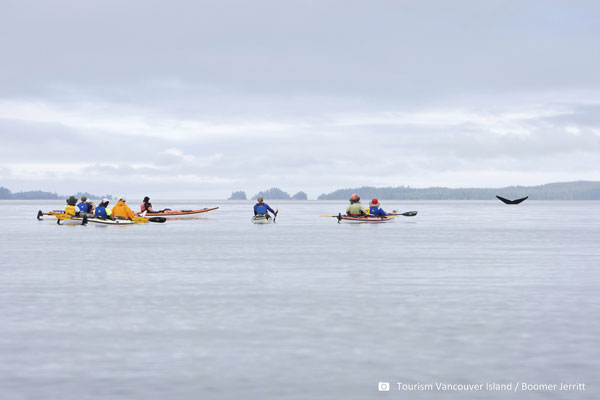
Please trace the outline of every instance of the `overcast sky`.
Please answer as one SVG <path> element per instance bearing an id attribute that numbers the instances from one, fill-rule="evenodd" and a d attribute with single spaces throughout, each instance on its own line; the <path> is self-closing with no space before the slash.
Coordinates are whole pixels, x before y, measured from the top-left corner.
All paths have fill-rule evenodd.
<path id="1" fill-rule="evenodd" d="M 577 180 L 600 180 L 600 3 L 592 1 L 221 1 L 1 1 L 0 6 L 0 184 L 14 191 L 38 189 L 67 193 L 79 191 L 156 197 L 227 198 L 233 190 L 245 190 L 248 195 L 275 185 L 293 194 L 302 189 L 311 197 L 340 188 L 364 186 L 401 186 L 495 187 Z"/>

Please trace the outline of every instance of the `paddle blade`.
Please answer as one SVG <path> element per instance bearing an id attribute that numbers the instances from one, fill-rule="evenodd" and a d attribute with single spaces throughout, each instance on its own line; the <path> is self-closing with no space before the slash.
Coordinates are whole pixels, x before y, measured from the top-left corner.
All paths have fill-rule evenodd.
<path id="1" fill-rule="evenodd" d="M 158 223 L 162 223 L 166 222 L 167 219 L 163 217 L 152 217 L 148 219 L 150 223 L 151 222 Z"/>
<path id="2" fill-rule="evenodd" d="M 416 216 L 418 212 L 416 211 L 408 211 L 410 212 L 406 212 L 397 214 L 388 214 L 389 217 L 397 217 L 402 216 L 409 217 Z"/>

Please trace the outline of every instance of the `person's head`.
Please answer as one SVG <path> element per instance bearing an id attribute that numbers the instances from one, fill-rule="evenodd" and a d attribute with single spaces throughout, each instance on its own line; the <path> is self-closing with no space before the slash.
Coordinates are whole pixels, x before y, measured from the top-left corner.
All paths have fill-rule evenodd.
<path id="1" fill-rule="evenodd" d="M 119 201 L 124 203 L 126 202 L 126 198 L 124 196 L 120 196 L 122 197 L 119 197 Z"/>
<path id="2" fill-rule="evenodd" d="M 92 201 L 91 201 L 87 204 L 89 204 L 90 208 L 94 208 L 95 207 L 95 203 Z"/>
<path id="3" fill-rule="evenodd" d="M 259 203 L 263 203 L 264 200 L 262 196 L 258 196 L 260 197 L 257 197 L 257 202 Z"/>
<path id="4" fill-rule="evenodd" d="M 145 196 L 143 200 L 144 203 L 149 201 L 151 199 L 147 196 Z"/>
<path id="5" fill-rule="evenodd" d="M 355 193 L 356 194 L 352 194 L 350 198 L 350 202 L 355 203 L 353 202 L 358 202 L 360 201 L 360 197 Z"/>
<path id="6" fill-rule="evenodd" d="M 378 207 L 380 205 L 378 201 L 379 200 L 375 198 L 371 200 L 370 205 L 372 206 L 376 206 Z"/>
<path id="7" fill-rule="evenodd" d="M 68 205 L 75 205 L 77 202 L 77 200 L 75 196 L 70 196 L 66 201 Z"/>
<path id="8" fill-rule="evenodd" d="M 86 196 L 82 196 L 80 200 L 82 201 L 80 202 L 86 202 L 87 201 L 87 197 Z"/>
<path id="9" fill-rule="evenodd" d="M 105 198 L 101 201 L 100 206 L 104 206 L 105 207 L 109 204 L 109 200 L 106 198 Z"/>

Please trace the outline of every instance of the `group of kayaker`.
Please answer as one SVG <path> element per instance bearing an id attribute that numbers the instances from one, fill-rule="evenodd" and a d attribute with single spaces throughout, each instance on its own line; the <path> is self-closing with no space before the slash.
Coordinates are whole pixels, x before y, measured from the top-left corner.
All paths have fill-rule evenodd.
<path id="1" fill-rule="evenodd" d="M 378 199 L 374 198 L 370 201 L 369 208 L 363 208 L 363 206 L 360 202 L 360 197 L 356 194 L 352 194 L 350 198 L 350 203 L 345 211 L 348 216 L 377 216 L 384 217 L 388 215 L 380 206 Z M 395 212 L 392 213 L 395 214 Z"/>
<path id="2" fill-rule="evenodd" d="M 86 196 L 81 197 L 79 204 L 74 196 L 70 196 L 67 200 L 67 205 L 64 213 L 75 216 L 81 213 L 88 214 L 92 214 L 96 217 L 107 219 L 123 218 L 128 219 L 132 219 L 136 216 L 126 203 L 126 198 L 122 195 L 111 210 L 108 206 L 110 201 L 105 197 L 96 208 L 94 202 L 88 200 Z M 350 198 L 350 203 L 345 211 L 348 216 L 377 216 L 384 217 L 388 215 L 380 206 L 378 199 L 375 198 L 370 201 L 369 208 L 365 208 L 361 203 L 358 194 L 352 194 Z M 262 196 L 258 196 L 257 203 L 253 206 L 255 216 L 263 216 L 268 219 L 271 218 L 269 211 L 275 218 L 279 210 L 274 210 L 265 202 Z M 147 195 L 143 200 L 140 206 L 140 213 L 159 213 L 165 210 L 157 211 L 153 210 L 150 199 Z"/>
<path id="3" fill-rule="evenodd" d="M 116 218 L 132 219 L 136 216 L 126 203 L 126 198 L 122 195 L 115 205 L 111 208 L 108 207 L 111 200 L 104 198 L 96 208 L 94 202 L 88 200 L 86 196 L 82 196 L 78 205 L 75 196 L 70 196 L 66 201 L 65 214 L 73 216 L 84 214 L 85 215 L 91 214 L 95 217 L 114 220 Z"/>

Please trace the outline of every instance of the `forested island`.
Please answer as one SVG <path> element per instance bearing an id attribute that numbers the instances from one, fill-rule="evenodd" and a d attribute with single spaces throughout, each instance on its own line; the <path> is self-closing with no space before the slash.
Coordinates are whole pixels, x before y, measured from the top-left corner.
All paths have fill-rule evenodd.
<path id="1" fill-rule="evenodd" d="M 307 200 L 308 198 L 307 194 L 302 191 L 297 192 L 296 194 L 292 195 L 278 188 L 271 188 L 265 191 L 261 191 L 253 196 L 252 196 L 251 200 L 255 200 L 259 197 L 262 197 L 267 200 Z M 245 191 L 236 191 L 231 194 L 228 200 L 247 200 Z"/>
<path id="2" fill-rule="evenodd" d="M 71 195 L 60 195 L 56 193 L 37 190 L 33 191 L 28 191 L 14 192 L 4 187 L 0 187 L 0 200 L 49 200 L 66 199 Z M 109 200 L 113 200 L 113 196 L 109 195 L 97 195 L 86 192 L 79 192 L 73 195 L 78 199 L 85 195 L 89 199 L 97 199 L 108 198 Z"/>
<path id="3" fill-rule="evenodd" d="M 291 195 L 284 191 L 278 188 L 271 188 L 265 191 L 261 191 L 253 196 L 252 199 L 257 199 L 258 197 L 262 197 L 266 199 L 275 200 L 307 200 L 307 195 L 302 190 L 293 195 Z"/>
<path id="4" fill-rule="evenodd" d="M 552 183 L 536 186 L 512 186 L 500 188 L 448 188 L 444 187 L 412 188 L 407 186 L 393 187 L 363 187 L 357 188 L 339 189 L 331 193 L 319 195 L 318 200 L 348 200 L 352 193 L 356 193 L 365 199 L 374 198 L 390 200 L 492 200 L 497 195 L 508 198 L 516 198 L 528 196 L 532 200 L 600 200 L 600 182 L 590 181 L 578 181 L 576 182 Z"/>

